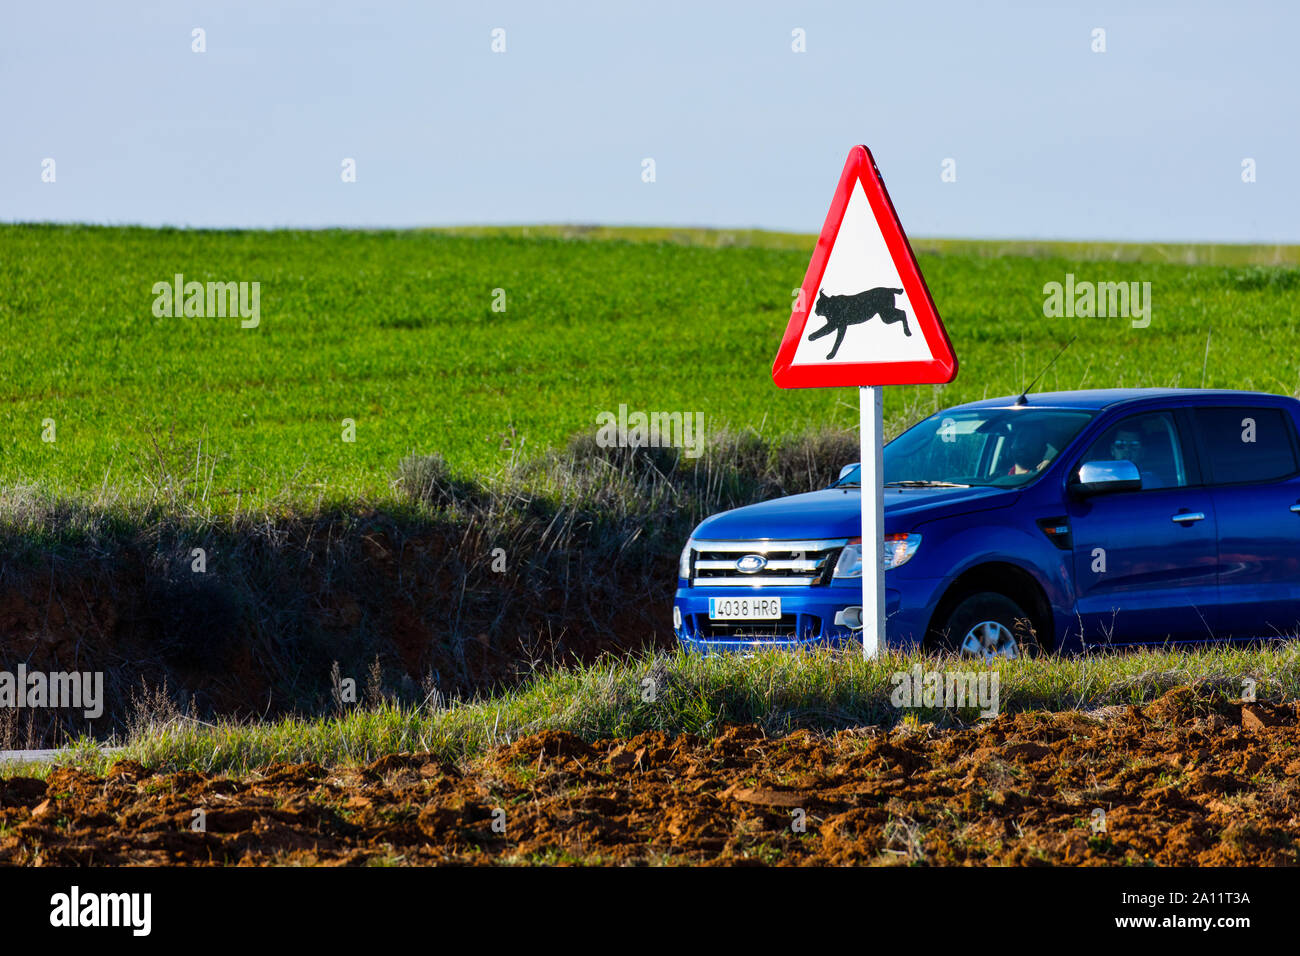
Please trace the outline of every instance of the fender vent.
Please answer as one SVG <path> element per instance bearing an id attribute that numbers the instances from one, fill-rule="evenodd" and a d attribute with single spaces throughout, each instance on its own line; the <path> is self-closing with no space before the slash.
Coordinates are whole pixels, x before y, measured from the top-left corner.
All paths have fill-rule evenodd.
<path id="1" fill-rule="evenodd" d="M 1037 519 L 1037 524 L 1046 536 L 1061 550 L 1071 550 L 1072 544 L 1068 516 L 1057 516 Z"/>

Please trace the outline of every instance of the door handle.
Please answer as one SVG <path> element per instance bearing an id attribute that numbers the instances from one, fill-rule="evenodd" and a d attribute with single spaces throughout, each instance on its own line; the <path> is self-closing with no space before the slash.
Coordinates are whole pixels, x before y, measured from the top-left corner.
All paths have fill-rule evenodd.
<path id="1" fill-rule="evenodd" d="M 1203 520 L 1205 517 L 1204 513 L 1198 512 L 1182 512 L 1172 516 L 1171 520 L 1178 523 L 1187 522 L 1193 522 Z"/>

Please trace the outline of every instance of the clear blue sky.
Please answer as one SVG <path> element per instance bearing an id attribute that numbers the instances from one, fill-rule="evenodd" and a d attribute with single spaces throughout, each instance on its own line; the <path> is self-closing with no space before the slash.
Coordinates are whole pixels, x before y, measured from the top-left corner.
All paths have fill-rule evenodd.
<path id="1" fill-rule="evenodd" d="M 872 147 L 908 232 L 921 236 L 1300 242 L 1300 3 L 878 3 L 554 3 L 34 2 L 6 0 L 0 15 L 0 219 L 250 227 L 571 222 L 755 227 L 814 232 L 819 228 L 848 146 L 861 141 Z M 192 53 L 192 28 L 205 28 L 207 53 Z M 356 158 L 357 183 L 342 183 L 343 158 Z M 491 30 L 506 29 L 506 53 L 491 52 Z M 940 182 L 943 159 L 956 160 L 957 182 Z M 791 52 L 793 29 L 806 30 L 807 53 Z M 642 159 L 656 160 L 656 182 L 642 183 Z M 43 159 L 55 159 L 56 183 L 41 182 Z M 1243 184 L 1241 162 L 1257 163 L 1257 182 Z M 1096 27 L 1105 29 L 1106 53 L 1091 52 Z"/>

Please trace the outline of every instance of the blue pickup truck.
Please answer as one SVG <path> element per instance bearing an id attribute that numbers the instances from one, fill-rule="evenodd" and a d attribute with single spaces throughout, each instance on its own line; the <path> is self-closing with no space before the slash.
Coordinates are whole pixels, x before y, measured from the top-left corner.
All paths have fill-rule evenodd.
<path id="1" fill-rule="evenodd" d="M 978 401 L 938 412 L 903 433 L 884 447 L 886 645 L 945 649 L 987 659 L 1098 646 L 1294 637 L 1300 623 L 1300 401 L 1256 392 L 1177 389 L 1121 389 L 1049 393 Z M 850 464 L 831 487 L 718 513 L 699 524 L 682 551 L 673 615 L 676 636 L 688 648 L 708 651 L 851 641 L 862 611 L 859 468 Z"/>

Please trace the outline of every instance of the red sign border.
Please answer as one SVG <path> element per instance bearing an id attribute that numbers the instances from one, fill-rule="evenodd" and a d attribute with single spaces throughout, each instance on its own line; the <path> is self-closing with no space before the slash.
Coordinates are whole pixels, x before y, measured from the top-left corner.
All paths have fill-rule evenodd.
<path id="1" fill-rule="evenodd" d="M 955 353 L 870 151 L 861 144 L 851 149 L 801 287 L 803 308 L 793 312 L 772 368 L 775 385 L 785 388 L 949 383 L 959 371 Z M 887 363 L 835 363 L 796 366 L 791 363 L 802 338 L 855 183 L 860 181 L 915 313 L 916 324 L 924 335 L 933 359 Z"/>

